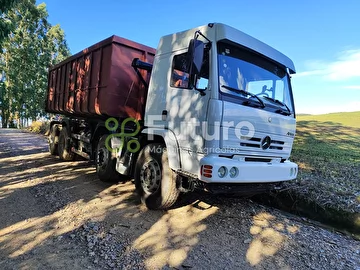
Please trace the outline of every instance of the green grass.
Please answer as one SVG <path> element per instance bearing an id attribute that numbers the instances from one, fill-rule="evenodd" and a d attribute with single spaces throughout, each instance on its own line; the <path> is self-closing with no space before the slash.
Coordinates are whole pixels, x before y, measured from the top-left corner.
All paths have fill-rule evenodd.
<path id="1" fill-rule="evenodd" d="M 356 111 L 358 112 L 352 112 L 334 113 L 318 115 L 300 115 L 297 117 L 298 121 L 309 121 L 328 122 L 333 122 L 341 124 L 343 126 L 347 126 L 355 128 L 360 128 L 360 111 Z"/>
<path id="2" fill-rule="evenodd" d="M 338 113 L 321 115 L 299 116 L 297 119 L 297 132 L 294 147 L 293 155 L 308 164 L 312 160 L 317 159 L 325 161 L 334 161 L 337 163 L 343 164 L 360 162 L 360 112 L 353 112 L 349 113 Z"/>
<path id="3" fill-rule="evenodd" d="M 306 195 L 311 200 L 318 200 L 320 205 L 325 206 L 330 205 L 353 211 L 359 211 L 360 209 L 357 198 L 360 194 L 360 111 L 358 112 L 338 113 L 319 115 L 299 115 L 297 119 L 297 131 L 292 154 L 292 159 L 299 164 L 299 174 L 298 179 L 303 188 L 298 191 Z"/>

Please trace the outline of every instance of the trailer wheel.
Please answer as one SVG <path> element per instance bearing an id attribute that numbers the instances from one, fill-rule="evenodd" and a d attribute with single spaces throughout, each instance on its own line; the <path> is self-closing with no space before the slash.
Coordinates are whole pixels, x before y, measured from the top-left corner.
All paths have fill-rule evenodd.
<path id="1" fill-rule="evenodd" d="M 48 137 L 49 145 L 49 151 L 51 155 L 58 155 L 58 148 L 59 134 L 58 126 L 59 125 L 55 124 L 51 126 L 50 133 Z"/>
<path id="2" fill-rule="evenodd" d="M 146 146 L 142 149 L 137 160 L 135 171 L 135 184 L 137 192 L 140 196 L 143 203 L 150 209 L 165 209 L 171 207 L 177 200 L 180 192 L 177 185 L 176 174 L 169 166 L 166 148 L 163 144 L 158 143 L 154 143 Z"/>
<path id="3" fill-rule="evenodd" d="M 112 153 L 108 150 L 105 144 L 106 139 L 108 135 L 103 135 L 100 139 L 97 145 L 96 150 L 95 157 L 96 165 L 96 169 L 98 177 L 101 181 L 107 182 L 111 182 L 115 181 L 120 180 L 121 176 L 116 170 L 116 158 L 112 158 Z"/>
<path id="4" fill-rule="evenodd" d="M 59 136 L 58 149 L 59 158 L 65 161 L 70 161 L 74 160 L 75 156 L 75 154 L 71 152 L 69 142 L 68 144 L 69 135 L 66 127 L 64 126 L 63 126 L 60 132 Z"/>

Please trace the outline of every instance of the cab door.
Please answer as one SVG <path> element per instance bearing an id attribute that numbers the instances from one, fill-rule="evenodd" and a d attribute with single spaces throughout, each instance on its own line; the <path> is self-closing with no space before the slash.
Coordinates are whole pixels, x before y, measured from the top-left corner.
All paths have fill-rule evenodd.
<path id="1" fill-rule="evenodd" d="M 196 174 L 198 169 L 196 165 L 200 155 L 204 152 L 204 139 L 203 135 L 206 128 L 207 110 L 210 94 L 209 90 L 204 90 L 208 87 L 209 69 L 209 53 L 204 58 L 203 71 L 197 79 L 197 86 L 192 85 L 189 75 L 187 59 L 187 49 L 155 57 L 154 66 L 150 83 L 146 112 L 147 112 L 147 125 L 152 126 L 163 127 L 173 134 L 176 139 L 180 154 L 182 169 Z M 167 72 L 167 77 L 160 75 L 165 73 L 165 69 Z"/>

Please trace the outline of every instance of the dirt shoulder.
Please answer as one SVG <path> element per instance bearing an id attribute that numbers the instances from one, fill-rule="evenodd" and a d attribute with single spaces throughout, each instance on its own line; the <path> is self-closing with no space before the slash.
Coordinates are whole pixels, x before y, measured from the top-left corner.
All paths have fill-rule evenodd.
<path id="1" fill-rule="evenodd" d="M 247 199 L 218 197 L 203 194 L 189 194 L 183 197 L 174 209 L 167 211 L 149 211 L 140 204 L 134 190 L 133 182 L 108 184 L 101 182 L 97 179 L 93 165 L 87 161 L 63 162 L 48 154 L 46 140 L 43 136 L 14 130 L 0 129 L 0 269 L 180 269 L 360 269 L 360 242 L 344 235 L 326 230 L 307 220 L 270 208 L 259 205 Z"/>

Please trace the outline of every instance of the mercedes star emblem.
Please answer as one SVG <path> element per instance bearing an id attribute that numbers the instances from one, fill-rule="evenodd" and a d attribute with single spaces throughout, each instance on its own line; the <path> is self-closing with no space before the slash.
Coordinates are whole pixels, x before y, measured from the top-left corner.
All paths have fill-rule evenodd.
<path id="1" fill-rule="evenodd" d="M 264 150 L 268 149 L 270 146 L 271 142 L 271 138 L 268 136 L 266 136 L 261 142 L 261 148 Z"/>

